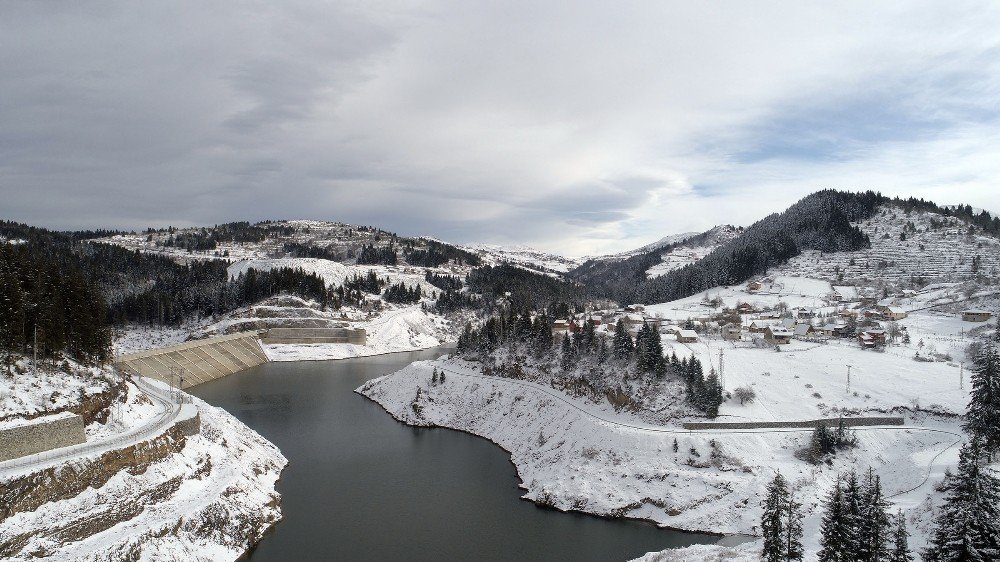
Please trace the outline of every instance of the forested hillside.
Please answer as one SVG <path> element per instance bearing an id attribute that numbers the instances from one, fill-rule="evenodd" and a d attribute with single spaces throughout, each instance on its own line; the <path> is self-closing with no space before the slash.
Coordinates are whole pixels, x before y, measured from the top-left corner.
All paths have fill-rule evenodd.
<path id="1" fill-rule="evenodd" d="M 870 243 L 867 236 L 852 223 L 871 216 L 879 205 L 888 199 L 872 191 L 857 193 L 823 190 L 807 196 L 781 213 L 773 214 L 753 224 L 736 237 L 696 262 L 656 278 L 645 280 L 645 266 L 659 257 L 639 256 L 620 262 L 619 268 L 612 265 L 598 272 L 596 266 L 573 273 L 582 280 L 592 277 L 591 288 L 598 294 L 622 301 L 653 303 L 664 302 L 685 297 L 715 286 L 737 284 L 787 261 L 807 249 L 828 252 L 849 251 L 867 247 Z"/>
<path id="2" fill-rule="evenodd" d="M 9 352 L 28 353 L 37 339 L 37 353 L 44 358 L 63 353 L 85 362 L 105 360 L 110 352 L 111 335 L 107 328 L 105 300 L 96 283 L 88 276 L 79 256 L 71 250 L 74 244 L 70 238 L 14 223 L 4 222 L 0 224 L 0 235 L 5 241 L 0 244 L 0 345 L 9 359 Z"/>

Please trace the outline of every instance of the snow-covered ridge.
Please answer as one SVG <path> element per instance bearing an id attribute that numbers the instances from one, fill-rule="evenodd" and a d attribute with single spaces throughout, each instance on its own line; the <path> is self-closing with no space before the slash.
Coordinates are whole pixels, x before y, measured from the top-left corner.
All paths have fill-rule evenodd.
<path id="1" fill-rule="evenodd" d="M 506 246 L 486 244 L 467 244 L 459 247 L 480 256 L 484 263 L 492 265 L 505 262 L 533 271 L 549 274 L 555 273 L 563 274 L 577 267 L 582 263 L 581 259 L 569 257 L 541 251 L 527 246 Z"/>

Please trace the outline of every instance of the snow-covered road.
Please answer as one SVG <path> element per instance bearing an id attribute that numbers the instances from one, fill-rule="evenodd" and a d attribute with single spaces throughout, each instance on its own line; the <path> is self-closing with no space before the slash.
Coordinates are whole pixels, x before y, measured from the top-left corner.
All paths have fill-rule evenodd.
<path id="1" fill-rule="evenodd" d="M 126 447 L 136 443 L 148 440 L 162 433 L 180 418 L 194 416 L 198 410 L 192 405 L 175 404 L 168 389 L 163 388 L 159 382 L 137 377 L 132 382 L 143 394 L 160 407 L 160 413 L 143 424 L 124 432 L 81 444 L 48 451 L 0 463 L 0 480 L 8 479 L 17 475 L 42 469 L 57 464 L 90 456 L 95 456 L 107 451 Z"/>
<path id="2" fill-rule="evenodd" d="M 636 431 L 666 434 L 707 435 L 800 433 L 811 433 L 814 429 L 808 428 L 719 429 L 703 430 L 691 430 L 680 428 L 671 428 L 631 423 L 621 420 L 612 419 L 600 412 L 580 404 L 560 391 L 529 381 L 503 378 L 504 382 L 542 393 L 603 424 Z M 943 429 L 908 425 L 900 426 L 879 426 L 853 427 L 853 431 L 891 431 L 924 432 L 953 436 L 954 440 L 950 441 L 927 461 L 925 476 L 920 483 L 915 486 L 890 494 L 886 497 L 900 501 L 906 501 L 907 497 L 925 487 L 933 476 L 944 471 L 955 460 L 945 453 L 957 451 L 956 447 L 966 438 L 963 434 Z M 437 366 L 451 375 L 484 379 L 497 380 L 497 377 L 488 376 L 470 369 L 461 369 L 451 366 Z"/>

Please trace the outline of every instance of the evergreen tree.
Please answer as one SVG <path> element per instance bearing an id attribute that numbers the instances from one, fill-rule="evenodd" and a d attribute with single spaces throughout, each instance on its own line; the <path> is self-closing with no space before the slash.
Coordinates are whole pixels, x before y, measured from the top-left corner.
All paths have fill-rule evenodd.
<path id="1" fill-rule="evenodd" d="M 821 536 L 820 543 L 822 547 L 818 555 L 819 562 L 854 562 L 846 557 L 847 553 L 847 547 L 850 537 L 849 525 L 844 511 L 845 505 L 841 481 L 839 476 L 834 488 L 827 497 L 824 507 L 824 513 L 821 525 Z"/>
<path id="2" fill-rule="evenodd" d="M 888 557 L 890 547 L 891 521 L 888 511 L 889 504 L 883 493 L 879 476 L 869 469 L 866 479 L 863 496 L 862 516 L 860 520 L 859 537 L 861 546 L 860 550 L 861 560 L 869 562 L 881 562 Z"/>
<path id="3" fill-rule="evenodd" d="M 778 472 L 768 486 L 767 495 L 763 503 L 763 513 L 761 523 L 761 527 L 763 539 L 763 548 L 760 559 L 765 562 L 783 562 L 787 548 L 784 521 L 785 505 L 788 501 L 789 493 L 785 479 Z"/>
<path id="4" fill-rule="evenodd" d="M 431 384 L 435 386 L 438 382 L 438 372 L 436 367 L 434 367 L 432 373 L 432 379 Z"/>
<path id="5" fill-rule="evenodd" d="M 861 560 L 863 550 L 860 538 L 860 530 L 862 526 L 862 490 L 856 472 L 852 470 L 845 478 L 843 496 L 844 504 L 843 511 L 845 523 L 845 538 L 843 547 L 844 559 L 853 561 Z"/>
<path id="6" fill-rule="evenodd" d="M 570 340 L 570 336 L 567 334 L 563 336 L 561 344 L 561 367 L 564 372 L 569 372 L 572 368 L 574 363 L 573 350 Z"/>
<path id="7" fill-rule="evenodd" d="M 632 338 L 629 333 L 623 320 L 617 322 L 613 340 L 613 347 L 614 357 L 619 360 L 628 360 L 631 356 L 634 348 L 634 344 Z"/>
<path id="8" fill-rule="evenodd" d="M 975 366 L 971 377 L 972 391 L 963 429 L 974 439 L 978 440 L 984 451 L 990 456 L 1000 445 L 1000 356 L 994 343 L 986 341 L 975 359 Z"/>
<path id="9" fill-rule="evenodd" d="M 893 547 L 887 558 L 887 562 L 913 562 L 914 558 L 909 549 L 908 542 L 909 534 L 907 530 L 905 517 L 902 511 L 897 514 L 893 534 Z"/>
<path id="10" fill-rule="evenodd" d="M 802 560 L 803 550 L 801 542 L 802 528 L 802 516 L 800 510 L 801 505 L 795 501 L 790 492 L 787 483 L 780 473 L 777 473 L 767 489 L 767 495 L 763 503 L 764 511 L 762 517 L 761 526 L 764 542 L 761 558 L 764 562 L 782 562 Z"/>
<path id="11" fill-rule="evenodd" d="M 718 377 L 713 367 L 710 371 L 709 376 L 705 383 L 704 394 L 702 401 L 705 413 L 708 417 L 713 418 L 717 417 L 719 408 L 723 401 L 723 391 Z"/>
<path id="12" fill-rule="evenodd" d="M 962 447 L 957 472 L 953 475 L 946 475 L 944 483 L 945 500 L 935 519 L 935 528 L 928 547 L 922 556 L 929 562 L 950 562 L 1000 560 L 1000 480 L 988 469 L 979 465 L 981 448 L 977 440 L 973 439 Z"/>
<path id="13" fill-rule="evenodd" d="M 783 513 L 785 552 L 784 560 L 789 561 L 802 561 L 804 554 L 804 550 L 801 542 L 802 534 L 802 521 L 803 517 L 800 510 L 801 504 L 795 501 L 790 492 L 788 498 L 784 506 Z"/>
<path id="14" fill-rule="evenodd" d="M 439 383 L 444 385 L 446 377 L 445 372 L 443 369 L 439 371 Z"/>
<path id="15" fill-rule="evenodd" d="M 600 335 L 597 351 L 597 361 L 599 365 L 603 365 L 608 360 L 609 351 L 606 337 Z"/>

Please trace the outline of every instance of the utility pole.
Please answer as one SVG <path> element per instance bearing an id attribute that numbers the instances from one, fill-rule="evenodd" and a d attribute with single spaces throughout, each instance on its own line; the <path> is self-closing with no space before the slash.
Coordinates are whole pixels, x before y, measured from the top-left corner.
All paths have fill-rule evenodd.
<path id="1" fill-rule="evenodd" d="M 36 323 L 34 327 L 33 360 L 34 374 L 37 380 L 38 376 L 38 358 L 37 354 L 38 342 L 38 328 Z"/>
<path id="2" fill-rule="evenodd" d="M 847 367 L 847 380 L 846 391 L 849 395 L 850 391 L 850 389 L 851 377 L 850 379 L 852 365 L 846 365 Z"/>
<path id="3" fill-rule="evenodd" d="M 720 385 L 724 391 L 725 388 L 724 363 L 724 349 L 720 349 L 719 354 L 719 377 Z"/>
<path id="4" fill-rule="evenodd" d="M 965 388 L 964 387 L 964 362 L 960 362 L 960 390 Z"/>

